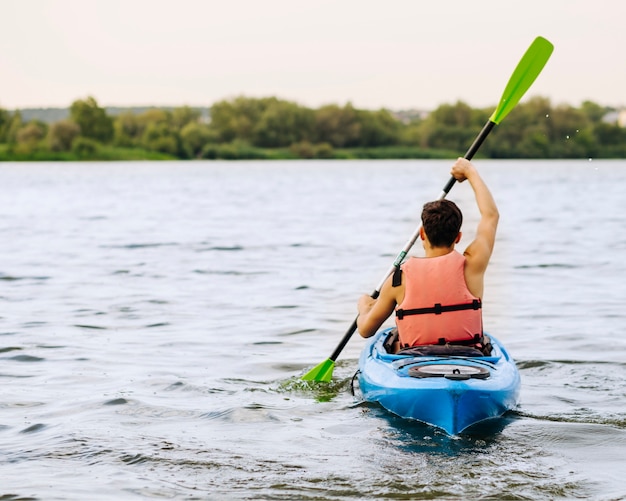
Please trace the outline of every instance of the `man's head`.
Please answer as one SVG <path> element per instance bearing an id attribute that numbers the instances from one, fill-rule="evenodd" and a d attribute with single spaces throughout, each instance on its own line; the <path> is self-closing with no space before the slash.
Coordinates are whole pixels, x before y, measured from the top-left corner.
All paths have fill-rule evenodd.
<path id="1" fill-rule="evenodd" d="M 444 199 L 436 201 L 429 202 L 424 205 L 421 217 L 423 228 L 432 247 L 450 247 L 455 243 L 459 234 L 462 222 L 462 214 L 458 207 L 453 202 Z"/>

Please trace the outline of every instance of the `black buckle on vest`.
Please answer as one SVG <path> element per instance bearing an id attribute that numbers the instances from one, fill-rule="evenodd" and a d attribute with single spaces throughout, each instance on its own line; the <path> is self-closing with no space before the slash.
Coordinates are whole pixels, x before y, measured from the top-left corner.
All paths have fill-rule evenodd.
<path id="1" fill-rule="evenodd" d="M 442 305 L 439 303 L 435 303 L 433 311 L 434 314 L 438 315 L 442 314 Z"/>

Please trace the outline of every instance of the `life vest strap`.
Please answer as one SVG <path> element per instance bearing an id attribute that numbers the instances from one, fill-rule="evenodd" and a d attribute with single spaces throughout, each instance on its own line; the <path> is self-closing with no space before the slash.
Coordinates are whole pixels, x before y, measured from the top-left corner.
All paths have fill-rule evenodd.
<path id="1" fill-rule="evenodd" d="M 400 309 L 396 310 L 396 317 L 400 320 L 402 320 L 404 316 L 410 315 L 429 314 L 434 314 L 438 315 L 447 312 L 467 310 L 477 310 L 482 307 L 480 299 L 474 299 L 471 303 L 467 303 L 451 305 L 441 305 L 440 303 L 436 303 L 433 307 L 410 309 Z"/>
<path id="2" fill-rule="evenodd" d="M 469 339 L 453 341 L 449 341 L 444 338 L 439 338 L 437 343 L 428 345 L 418 345 L 410 346 L 407 344 L 403 345 L 398 353 L 405 354 L 409 354 L 411 349 L 420 355 L 439 355 L 476 356 L 467 354 L 455 353 L 433 352 L 433 350 L 444 349 L 442 347 L 465 347 L 474 348 L 480 352 L 483 356 L 489 356 L 493 350 L 493 346 L 487 337 L 483 334 L 474 334 L 473 338 Z"/>

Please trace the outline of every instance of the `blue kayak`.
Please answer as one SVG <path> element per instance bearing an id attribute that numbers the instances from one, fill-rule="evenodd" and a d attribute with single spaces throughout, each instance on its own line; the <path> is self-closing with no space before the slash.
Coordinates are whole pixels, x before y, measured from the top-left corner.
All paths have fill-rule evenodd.
<path id="1" fill-rule="evenodd" d="M 488 336 L 493 348 L 488 357 L 472 348 L 439 346 L 421 350 L 416 346 L 407 353 L 390 354 L 384 346 L 394 329 L 390 328 L 381 331 L 369 339 L 360 356 L 359 364 L 358 381 L 364 400 L 371 402 L 377 402 L 389 411 L 401 417 L 420 421 L 439 428 L 451 435 L 456 435 L 472 425 L 487 419 L 499 417 L 517 405 L 521 383 L 519 373 L 513 360 L 500 342 L 492 336 Z"/>

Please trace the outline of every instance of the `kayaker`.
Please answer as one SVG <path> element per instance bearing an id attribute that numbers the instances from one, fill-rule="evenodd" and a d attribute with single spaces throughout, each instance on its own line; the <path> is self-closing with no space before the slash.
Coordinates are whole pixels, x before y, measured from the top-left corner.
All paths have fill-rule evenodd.
<path id="1" fill-rule="evenodd" d="M 481 216 L 474 239 L 461 255 L 455 248 L 461 238 L 462 213 L 454 203 L 446 199 L 425 204 L 422 213 L 422 226 L 420 233 L 426 257 L 411 257 L 401 267 L 385 281 L 377 299 L 364 295 L 359 299 L 357 325 L 360 335 L 366 338 L 374 335 L 389 316 L 395 311 L 399 339 L 394 350 L 415 346 L 438 344 L 459 344 L 472 345 L 480 348 L 484 342 L 482 336 L 482 302 L 485 272 L 494 247 L 499 214 L 496 204 L 488 188 L 473 163 L 460 157 L 451 167 L 451 174 L 458 182 L 469 181 Z"/>

